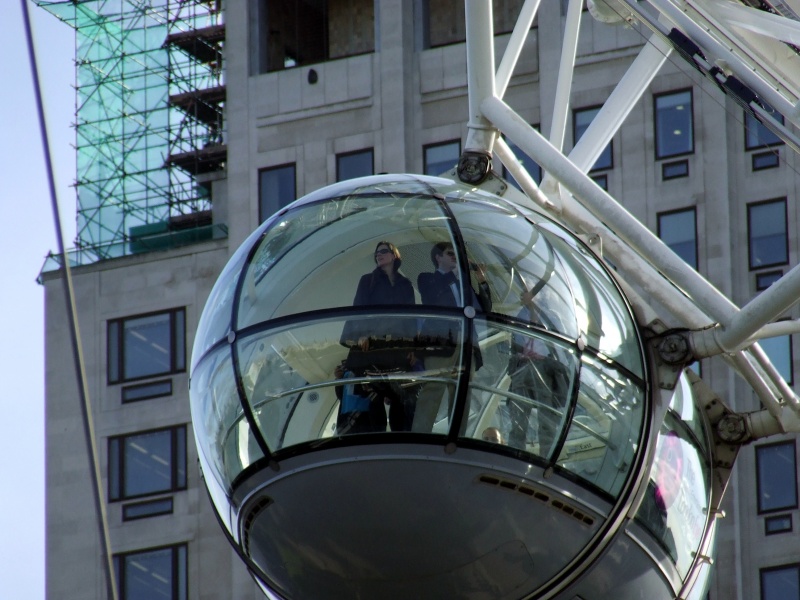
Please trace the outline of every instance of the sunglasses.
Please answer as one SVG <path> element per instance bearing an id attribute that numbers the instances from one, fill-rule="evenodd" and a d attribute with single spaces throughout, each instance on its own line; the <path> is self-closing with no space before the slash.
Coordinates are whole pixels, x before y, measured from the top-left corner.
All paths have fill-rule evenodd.
<path id="1" fill-rule="evenodd" d="M 375 251 L 375 256 L 387 254 L 391 254 L 391 250 L 384 248 L 380 249 Z"/>

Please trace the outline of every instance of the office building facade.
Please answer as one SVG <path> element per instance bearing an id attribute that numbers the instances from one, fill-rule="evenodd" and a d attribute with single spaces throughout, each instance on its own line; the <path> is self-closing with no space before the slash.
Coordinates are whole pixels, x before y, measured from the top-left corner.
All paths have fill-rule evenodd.
<path id="1" fill-rule="evenodd" d="M 377 173 L 443 173 L 453 168 L 464 146 L 468 116 L 467 80 L 462 1 L 320 0 L 309 2 L 254 0 L 250 2 L 202 3 L 202 17 L 186 31 L 165 31 L 157 45 L 167 42 L 206 70 L 180 78 L 190 89 L 165 88 L 155 104 L 142 109 L 153 121 L 140 135 L 152 149 L 103 174 L 99 165 L 78 175 L 79 236 L 72 273 L 88 395 L 114 567 L 122 598 L 159 597 L 178 599 L 263 597 L 217 524 L 198 467 L 188 400 L 191 351 L 198 320 L 217 276 L 238 247 L 261 222 L 296 198 L 336 181 Z M 744 305 L 798 261 L 798 161 L 794 152 L 682 59 L 673 53 L 591 170 L 593 179 L 738 305 Z M 62 273 L 54 259 L 41 273 L 46 306 L 46 582 L 48 598 L 106 598 L 103 558 L 84 425 L 64 297 Z M 727 494 L 709 597 L 714 600 L 793 598 L 800 594 L 800 548 L 793 542 L 798 516 L 796 439 L 788 434 L 742 447 Z M 574 146 L 648 37 L 644 30 L 601 23 L 583 12 L 564 147 Z M 566 10 L 551 3 L 538 14 L 506 93 L 506 101 L 542 132 L 550 132 Z M 752 390 L 718 358 L 696 366 L 710 386 L 737 412 L 760 408 Z M 522 1 L 495 1 L 495 56 L 502 57 Z M 787 381 L 793 385 L 793 337 L 772 338 L 763 346 Z M 185 112 L 184 118 L 163 117 L 168 144 L 146 139 L 158 122 L 155 105 Z M 122 156 L 134 151 L 130 144 L 115 145 L 93 138 L 86 146 Z M 100 14 L 95 2 L 51 3 L 57 15 L 60 4 L 76 4 Z M 147 163 L 140 173 L 150 183 L 136 187 L 135 166 Z M 542 179 L 538 165 L 524 159 L 535 180 Z M 124 171 L 121 191 L 107 183 Z M 77 28 L 85 26 L 65 13 L 58 15 Z"/>

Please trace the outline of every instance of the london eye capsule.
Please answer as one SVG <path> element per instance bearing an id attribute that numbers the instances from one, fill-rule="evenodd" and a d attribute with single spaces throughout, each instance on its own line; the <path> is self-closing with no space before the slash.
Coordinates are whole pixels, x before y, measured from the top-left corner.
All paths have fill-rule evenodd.
<path id="1" fill-rule="evenodd" d="M 352 180 L 319 190 L 291 204 L 259 227 L 234 254 L 210 295 L 197 331 L 192 359 L 191 398 L 194 429 L 205 483 L 225 532 L 267 596 L 286 599 L 333 598 L 501 599 L 554 598 L 590 600 L 648 598 L 701 597 L 713 535 L 710 446 L 707 420 L 696 407 L 690 373 L 681 374 L 666 396 L 653 385 L 654 359 L 616 277 L 588 247 L 564 227 L 522 203 L 442 178 L 396 174 Z"/>

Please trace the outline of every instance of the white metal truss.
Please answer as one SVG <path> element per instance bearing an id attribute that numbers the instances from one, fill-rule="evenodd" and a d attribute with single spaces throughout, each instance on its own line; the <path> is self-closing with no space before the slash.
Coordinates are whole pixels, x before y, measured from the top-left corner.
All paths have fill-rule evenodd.
<path id="1" fill-rule="evenodd" d="M 467 60 L 470 111 L 465 152 L 494 153 L 535 203 L 573 228 L 577 233 L 601 235 L 604 253 L 634 286 L 658 299 L 676 325 L 684 330 L 694 359 L 720 355 L 751 385 L 765 409 L 746 417 L 751 437 L 800 430 L 800 401 L 757 343 L 759 339 L 800 332 L 800 320 L 771 323 L 800 300 L 800 264 L 745 306 L 740 308 L 686 263 L 586 174 L 611 140 L 670 54 L 680 55 L 795 149 L 800 151 L 800 142 L 790 128 L 774 117 L 770 107 L 785 117 L 787 122 L 800 128 L 800 21 L 797 16 L 798 0 L 778 0 L 768 3 L 724 0 L 587 0 L 591 14 L 603 22 L 649 29 L 650 37 L 573 150 L 566 156 L 563 147 L 583 0 L 568 0 L 554 106 L 541 108 L 552 112 L 552 126 L 548 137 L 535 130 L 502 99 L 541 1 L 526 0 L 496 73 L 494 55 L 491 0 L 466 0 Z M 543 168 L 546 176 L 539 188 L 515 157 L 500 132 Z M 550 2 L 548 10 L 560 3 Z"/>

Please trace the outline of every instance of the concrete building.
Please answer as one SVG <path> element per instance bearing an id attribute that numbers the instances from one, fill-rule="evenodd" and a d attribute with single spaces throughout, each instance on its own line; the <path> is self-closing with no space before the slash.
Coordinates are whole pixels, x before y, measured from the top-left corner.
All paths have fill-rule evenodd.
<path id="1" fill-rule="evenodd" d="M 147 193 L 126 206 L 127 192 L 105 192 L 79 173 L 79 231 L 72 271 L 85 372 L 110 542 L 122 598 L 259 598 L 263 597 L 217 523 L 197 466 L 188 397 L 191 350 L 200 313 L 223 266 L 257 225 L 291 200 L 341 179 L 375 173 L 443 173 L 456 163 L 465 139 L 468 107 L 462 3 L 390 0 L 319 1 L 310 3 L 254 1 L 204 5 L 194 39 L 217 50 L 213 57 L 196 59 L 211 68 L 200 76 L 183 77 L 195 90 L 168 90 L 159 101 L 190 116 L 167 127 L 174 138 L 194 145 L 162 152 L 147 170 L 175 169 L 184 176 L 147 187 Z M 596 181 L 738 305 L 743 305 L 798 262 L 798 156 L 675 53 L 652 81 L 651 94 L 639 101 L 591 173 Z M 79 393 L 61 275 L 52 262 L 41 272 L 46 304 L 46 569 L 48 598 L 105 598 L 104 562 Z M 729 488 L 709 598 L 714 600 L 800 598 L 800 552 L 792 526 L 798 515 L 796 441 L 792 434 L 743 447 Z M 641 29 L 606 25 L 583 13 L 565 147 L 571 148 L 650 35 Z M 543 132 L 550 131 L 566 4 L 541 9 L 506 94 L 506 101 Z M 736 411 L 757 410 L 755 394 L 720 359 L 700 364 L 703 379 Z M 501 57 L 522 1 L 495 1 L 496 56 Z M 764 347 L 788 382 L 793 384 L 793 337 L 770 340 Z M 77 28 L 83 27 L 71 1 L 47 7 Z M 197 58 L 176 32 L 165 31 L 172 45 Z M 112 215 L 137 213 L 136 223 Z M 79 2 L 85 10 L 101 12 L 92 2 Z M 164 209 L 150 211 L 159 196 Z M 105 198 L 122 198 L 122 209 Z M 87 142 L 85 157 L 99 142 Z M 211 106 L 211 119 L 200 113 Z"/>

